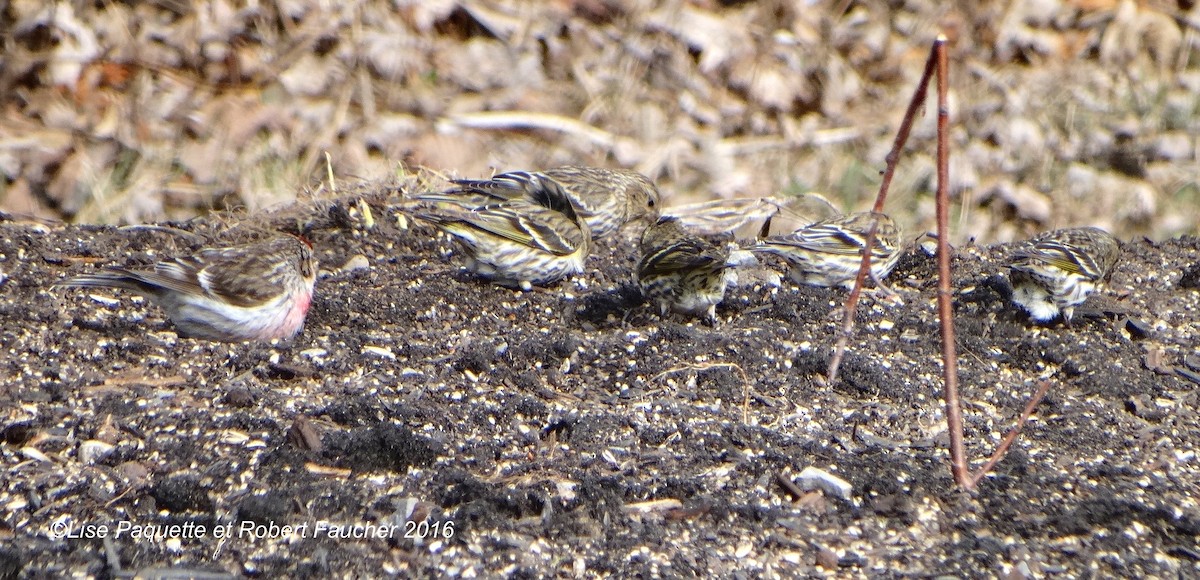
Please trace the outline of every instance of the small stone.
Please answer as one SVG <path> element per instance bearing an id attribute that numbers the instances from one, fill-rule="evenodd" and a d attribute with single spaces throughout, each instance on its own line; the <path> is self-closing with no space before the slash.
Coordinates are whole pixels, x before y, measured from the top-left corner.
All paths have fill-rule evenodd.
<path id="1" fill-rule="evenodd" d="M 361 254 L 356 254 L 347 260 L 340 269 L 342 273 L 346 273 L 361 270 L 365 270 L 370 268 L 370 263 L 368 258 Z"/>
<path id="2" fill-rule="evenodd" d="M 1197 263 L 1183 270 L 1179 283 L 1179 288 L 1200 288 L 1200 263 Z"/>
<path id="3" fill-rule="evenodd" d="M 1150 337 L 1152 334 L 1153 328 L 1143 320 L 1133 317 L 1126 319 L 1125 327 L 1133 340 L 1141 340 Z"/>
<path id="4" fill-rule="evenodd" d="M 110 454 L 115 448 L 115 446 L 104 441 L 92 439 L 83 442 L 80 444 L 78 456 L 82 463 L 90 465 L 102 460 Z"/>
<path id="5" fill-rule="evenodd" d="M 150 471 L 144 464 L 134 461 L 128 461 L 117 466 L 116 470 L 125 480 L 130 487 L 136 489 L 140 489 L 149 485 L 151 480 L 151 475 Z"/>
<path id="6" fill-rule="evenodd" d="M 293 422 L 289 431 L 288 437 L 291 442 L 298 447 L 319 453 L 323 450 L 323 445 L 321 437 L 313 423 L 305 417 L 299 416 Z"/>
<path id="7" fill-rule="evenodd" d="M 799 475 L 797 484 L 801 489 L 808 490 L 818 489 L 829 495 L 849 501 L 852 496 L 852 484 L 821 469 L 809 465 Z"/>
<path id="8" fill-rule="evenodd" d="M 832 550 L 826 547 L 822 546 L 818 550 L 816 556 L 816 564 L 819 566 L 828 570 L 832 570 L 837 569 L 839 559 L 837 554 Z"/>
<path id="9" fill-rule="evenodd" d="M 243 386 L 237 386 L 229 390 L 225 396 L 225 401 L 232 406 L 237 407 L 248 407 L 253 404 L 254 398 L 249 389 Z"/>

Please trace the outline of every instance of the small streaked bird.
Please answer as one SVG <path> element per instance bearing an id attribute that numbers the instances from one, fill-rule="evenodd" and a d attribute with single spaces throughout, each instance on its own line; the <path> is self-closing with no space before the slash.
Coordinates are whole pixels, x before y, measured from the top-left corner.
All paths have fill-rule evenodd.
<path id="1" fill-rule="evenodd" d="M 1050 321 L 1061 314 L 1065 322 L 1069 323 L 1075 307 L 1081 304 L 1106 280 L 1117 260 L 1119 252 L 1119 243 L 1112 235 L 1096 227 L 1086 227 L 1055 230 L 1042 233 L 1019 246 L 1010 257 L 1011 280 L 1013 288 L 1013 302 L 1025 309 L 1033 319 L 1042 322 Z"/>
<path id="2" fill-rule="evenodd" d="M 667 216 L 659 219 L 644 231 L 640 244 L 641 257 L 637 271 L 638 281 L 645 297 L 657 305 L 662 316 L 671 310 L 693 316 L 703 315 L 712 324 L 716 323 L 715 307 L 724 297 L 729 269 L 729 249 L 689 233 L 682 226 L 678 218 Z"/>
<path id="3" fill-rule="evenodd" d="M 852 288 L 859 270 L 868 232 L 874 218 L 879 219 L 871 258 L 870 275 L 877 282 L 886 277 L 895 266 L 902 252 L 900 232 L 891 218 L 882 213 L 859 212 L 823 220 L 801 228 L 790 234 L 770 237 L 747 249 L 753 251 L 781 256 L 789 265 L 789 277 L 796 283 L 827 287 L 840 285 L 847 288 Z"/>
<path id="4" fill-rule="evenodd" d="M 163 260 L 146 269 L 108 267 L 96 273 L 77 276 L 56 285 L 64 287 L 94 287 L 126 289 L 146 296 L 161 306 L 183 335 L 207 340 L 228 342 L 290 338 L 300 332 L 312 301 L 317 267 L 311 246 L 300 238 L 288 235 L 261 242 L 230 247 L 202 249 L 194 256 Z"/>
<path id="5" fill-rule="evenodd" d="M 447 203 L 436 196 L 417 196 L 421 200 L 435 202 L 415 215 L 459 239 L 470 258 L 466 268 L 498 284 L 528 291 L 534 285 L 547 285 L 573 274 L 582 273 L 591 243 L 590 231 L 577 214 L 568 197 L 556 181 L 533 174 L 521 179 L 523 194 L 507 198 L 476 198 L 469 202 L 462 200 Z"/>
<path id="6" fill-rule="evenodd" d="M 673 206 L 664 211 L 664 215 L 669 215 L 679 218 L 681 224 L 689 231 L 699 235 L 719 235 L 735 231 L 753 223 L 757 224 L 759 229 L 767 225 L 770 220 L 781 213 L 786 205 L 784 200 L 772 197 L 746 198 L 723 199 Z"/>
<path id="7" fill-rule="evenodd" d="M 454 180 L 455 188 L 439 194 L 425 194 L 416 196 L 417 200 L 434 201 L 447 201 L 466 206 L 479 206 L 498 201 L 506 201 L 526 197 L 547 179 L 556 182 L 563 190 L 580 218 L 589 226 L 593 240 L 610 235 L 626 223 L 646 217 L 655 218 L 659 213 L 660 194 L 656 186 L 645 176 L 635 171 L 623 169 L 610 169 L 579 166 L 564 166 L 537 172 L 517 171 L 500 174 L 486 180 Z"/>

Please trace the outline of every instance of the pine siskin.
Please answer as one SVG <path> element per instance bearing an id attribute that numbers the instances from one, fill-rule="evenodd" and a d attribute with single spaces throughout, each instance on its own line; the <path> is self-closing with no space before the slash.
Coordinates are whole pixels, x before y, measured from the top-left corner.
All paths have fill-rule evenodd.
<path id="1" fill-rule="evenodd" d="M 724 199 L 673 206 L 669 208 L 669 214 L 680 219 L 681 224 L 688 230 L 699 235 L 717 235 L 735 231 L 755 222 L 759 227 L 781 213 L 786 204 L 783 200 L 772 197 L 764 198 L 746 198 Z"/>
<path id="2" fill-rule="evenodd" d="M 317 265 L 308 241 L 288 235 L 257 243 L 231 247 L 202 249 L 196 256 L 170 259 L 156 263 L 152 269 L 107 268 L 97 273 L 82 275 L 56 285 L 64 287 L 99 287 L 127 289 L 151 298 L 161 307 L 184 335 L 207 340 L 231 342 L 247 340 L 266 340 L 292 337 L 302 329 L 313 296 Z"/>
<path id="3" fill-rule="evenodd" d="M 590 231 L 578 216 L 564 191 L 556 182 L 533 174 L 522 196 L 493 199 L 491 204 L 477 198 L 470 203 L 438 203 L 416 214 L 420 218 L 430 222 L 461 241 L 470 257 L 468 269 L 498 284 L 530 290 L 533 284 L 547 285 L 569 275 L 583 272 L 585 260 L 590 250 L 591 238 Z M 440 201 L 434 198 L 422 196 L 418 199 Z"/>
<path id="4" fill-rule="evenodd" d="M 1061 313 L 1065 321 L 1069 324 L 1075 307 L 1083 303 L 1109 275 L 1118 257 L 1119 243 L 1112 235 L 1098 228 L 1087 227 L 1056 230 L 1042 233 L 1021 245 L 1011 255 L 1010 262 L 1013 302 L 1025 309 L 1037 321 L 1046 322 L 1052 320 Z"/>
<path id="5" fill-rule="evenodd" d="M 779 255 L 789 263 L 789 277 L 796 283 L 828 287 L 839 285 L 852 288 L 859 270 L 867 235 L 874 215 L 878 221 L 869 274 L 878 282 L 888 275 L 895 266 L 901 254 L 900 233 L 891 218 L 882 213 L 859 212 L 820 221 L 801 228 L 788 235 L 770 237 L 749 248 L 752 251 Z"/>
<path id="6" fill-rule="evenodd" d="M 663 316 L 670 310 L 691 315 L 704 314 L 710 323 L 716 323 L 715 307 L 723 299 L 727 283 L 729 249 L 688 233 L 676 217 L 667 216 L 659 219 L 643 233 L 640 246 L 642 256 L 637 270 L 638 280 L 644 295 L 656 303 Z"/>
<path id="7" fill-rule="evenodd" d="M 578 166 L 564 166 L 538 172 L 517 171 L 497 175 L 488 180 L 455 180 L 456 188 L 442 194 L 418 196 L 417 199 L 435 199 L 451 201 L 455 195 L 467 200 L 463 205 L 482 205 L 494 200 L 505 201 L 529 195 L 530 191 L 542 187 L 541 182 L 548 179 L 559 184 L 570 200 L 580 218 L 586 222 L 594 240 L 612 234 L 626 223 L 645 217 L 657 217 L 660 194 L 656 186 L 645 176 L 635 171 L 623 169 L 609 169 Z"/>

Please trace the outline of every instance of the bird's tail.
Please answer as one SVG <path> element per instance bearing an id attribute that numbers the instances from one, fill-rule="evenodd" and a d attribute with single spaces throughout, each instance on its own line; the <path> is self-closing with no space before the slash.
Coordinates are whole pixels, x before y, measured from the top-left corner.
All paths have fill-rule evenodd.
<path id="1" fill-rule="evenodd" d="M 116 288 L 142 292 L 148 292 L 147 284 L 141 278 L 131 271 L 120 268 L 109 268 L 94 273 L 77 276 L 54 284 L 55 288 L 76 287 L 103 288 Z"/>

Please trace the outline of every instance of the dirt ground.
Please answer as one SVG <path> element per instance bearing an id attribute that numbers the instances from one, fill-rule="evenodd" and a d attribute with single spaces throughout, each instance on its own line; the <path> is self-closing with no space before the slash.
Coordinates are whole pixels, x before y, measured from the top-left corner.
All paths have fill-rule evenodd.
<path id="1" fill-rule="evenodd" d="M 377 202 L 368 221 L 354 196 L 270 219 L 312 238 L 324 272 L 305 330 L 290 343 L 219 344 L 178 337 L 160 309 L 126 293 L 50 289 L 51 283 L 99 264 L 136 264 L 194 250 L 198 241 L 161 231 L 0 221 L 0 566 L 0 578 L 128 575 L 293 577 L 303 575 L 784 577 L 809 576 L 1200 577 L 1197 387 L 1200 380 L 1200 238 L 1126 240 L 1110 288 L 1087 303 L 1070 327 L 1031 325 L 1004 300 L 1003 247 L 957 247 L 955 274 L 957 326 L 969 452 L 977 464 L 1011 426 L 1041 378 L 1054 385 L 1011 452 L 971 496 L 955 490 L 947 466 L 932 258 L 913 246 L 890 279 L 901 300 L 866 296 L 841 381 L 826 386 L 821 379 L 838 322 L 842 290 L 743 287 L 727 296 L 716 328 L 680 319 L 660 320 L 630 289 L 636 231 L 597 245 L 588 275 L 528 294 L 487 285 L 460 271 L 461 258 L 446 238 Z M 804 490 L 800 472 L 817 467 L 851 484 L 845 499 L 824 488 Z M 230 220 L 170 224 L 210 236 Z"/>

